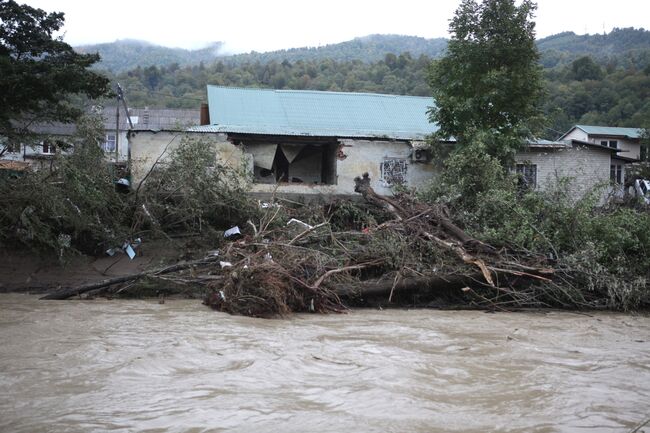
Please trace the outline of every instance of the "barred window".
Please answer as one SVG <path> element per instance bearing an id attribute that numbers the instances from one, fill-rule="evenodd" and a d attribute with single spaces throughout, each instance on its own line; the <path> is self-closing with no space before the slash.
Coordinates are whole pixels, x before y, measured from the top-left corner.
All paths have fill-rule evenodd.
<path id="1" fill-rule="evenodd" d="M 380 165 L 381 179 L 385 186 L 392 186 L 406 183 L 407 165 L 406 159 L 396 158 L 385 158 Z"/>

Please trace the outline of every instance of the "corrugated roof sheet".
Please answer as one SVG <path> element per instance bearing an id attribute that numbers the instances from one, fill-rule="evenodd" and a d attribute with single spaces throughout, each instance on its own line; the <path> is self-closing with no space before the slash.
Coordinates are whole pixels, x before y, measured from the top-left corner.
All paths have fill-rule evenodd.
<path id="1" fill-rule="evenodd" d="M 636 139 L 636 138 L 640 138 L 642 131 L 638 128 L 613 127 L 603 126 L 581 125 L 576 125 L 575 127 L 580 129 L 590 135 L 598 135 L 619 136 L 623 136 Z"/>
<path id="2" fill-rule="evenodd" d="M 208 96 L 211 126 L 191 129 L 198 131 L 302 136 L 358 137 L 402 139 L 421 139 L 437 130 L 437 126 L 428 121 L 427 109 L 433 104 L 433 98 L 378 94 L 241 88 L 213 86 L 208 85 Z"/>

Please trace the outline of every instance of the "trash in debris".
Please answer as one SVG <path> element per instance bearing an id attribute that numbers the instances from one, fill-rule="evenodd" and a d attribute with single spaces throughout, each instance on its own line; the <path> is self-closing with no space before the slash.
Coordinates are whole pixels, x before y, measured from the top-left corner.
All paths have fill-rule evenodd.
<path id="1" fill-rule="evenodd" d="M 130 182 L 128 179 L 124 178 L 119 178 L 115 183 L 119 185 L 130 186 Z"/>
<path id="2" fill-rule="evenodd" d="M 268 252 L 267 252 L 264 257 L 266 261 L 271 261 L 273 260 L 272 255 Z"/>
<path id="3" fill-rule="evenodd" d="M 216 249 L 218 250 L 212 250 L 207 252 L 207 256 L 215 257 L 220 255 L 220 250 Z"/>
<path id="4" fill-rule="evenodd" d="M 131 245 L 132 244 L 127 244 L 126 248 L 125 249 L 126 254 L 128 255 L 131 260 L 132 260 L 135 258 L 136 254 L 134 250 Z"/>
<path id="5" fill-rule="evenodd" d="M 274 203 L 262 202 L 258 200 L 258 206 L 262 209 L 276 208 L 281 206 L 278 203 Z"/>
<path id="6" fill-rule="evenodd" d="M 223 290 L 219 290 L 219 291 L 220 296 L 225 303 L 226 299 L 225 294 Z"/>
<path id="7" fill-rule="evenodd" d="M 232 263 L 231 262 L 221 261 L 219 263 L 222 269 L 228 267 L 232 267 Z"/>
<path id="8" fill-rule="evenodd" d="M 230 237 L 234 235 L 241 234 L 240 230 L 238 226 L 235 226 L 229 229 L 224 232 L 224 237 L 226 238 Z"/>
<path id="9" fill-rule="evenodd" d="M 107 250 L 106 249 L 106 254 L 111 257 L 115 255 L 116 253 L 122 251 L 118 248 L 111 248 Z"/>
<path id="10" fill-rule="evenodd" d="M 287 226 L 288 226 L 292 224 L 298 224 L 302 226 L 307 229 L 311 229 L 314 227 L 304 222 L 294 218 L 292 218 L 287 222 Z"/>

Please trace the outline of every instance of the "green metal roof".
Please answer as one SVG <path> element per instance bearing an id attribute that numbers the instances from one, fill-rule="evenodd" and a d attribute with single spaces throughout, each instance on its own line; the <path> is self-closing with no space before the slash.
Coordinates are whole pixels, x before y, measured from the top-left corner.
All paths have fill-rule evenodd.
<path id="1" fill-rule="evenodd" d="M 642 131 L 638 128 L 612 127 L 602 126 L 580 125 L 576 125 L 575 127 L 580 129 L 590 135 L 622 136 L 634 139 L 640 138 Z"/>
<path id="2" fill-rule="evenodd" d="M 410 140 L 421 139 L 437 130 L 437 125 L 428 122 L 427 110 L 433 103 L 433 98 L 379 94 L 240 88 L 214 86 L 208 85 L 209 112 L 211 124 L 201 127 L 191 128 L 196 131 L 279 135 L 406 139 Z"/>

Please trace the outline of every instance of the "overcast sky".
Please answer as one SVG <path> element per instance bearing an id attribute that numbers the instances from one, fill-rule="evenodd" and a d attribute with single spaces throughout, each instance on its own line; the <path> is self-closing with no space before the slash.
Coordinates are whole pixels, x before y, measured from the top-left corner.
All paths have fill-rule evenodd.
<path id="1" fill-rule="evenodd" d="M 268 0 L 240 0 L 218 1 L 184 0 L 179 1 L 131 0 L 92 1 L 72 0 L 16 0 L 49 11 L 65 12 L 65 40 L 73 45 L 114 41 L 118 39 L 139 39 L 170 47 L 199 48 L 210 42 L 223 41 L 231 52 L 264 51 L 295 47 L 316 46 L 349 40 L 355 37 L 378 33 L 411 35 L 429 38 L 448 37 L 448 23 L 460 0 L 324 0 L 320 1 Z M 538 38 L 565 31 L 572 31 L 579 34 L 608 32 L 615 27 L 650 27 L 650 0 L 539 0 L 536 20 Z"/>

